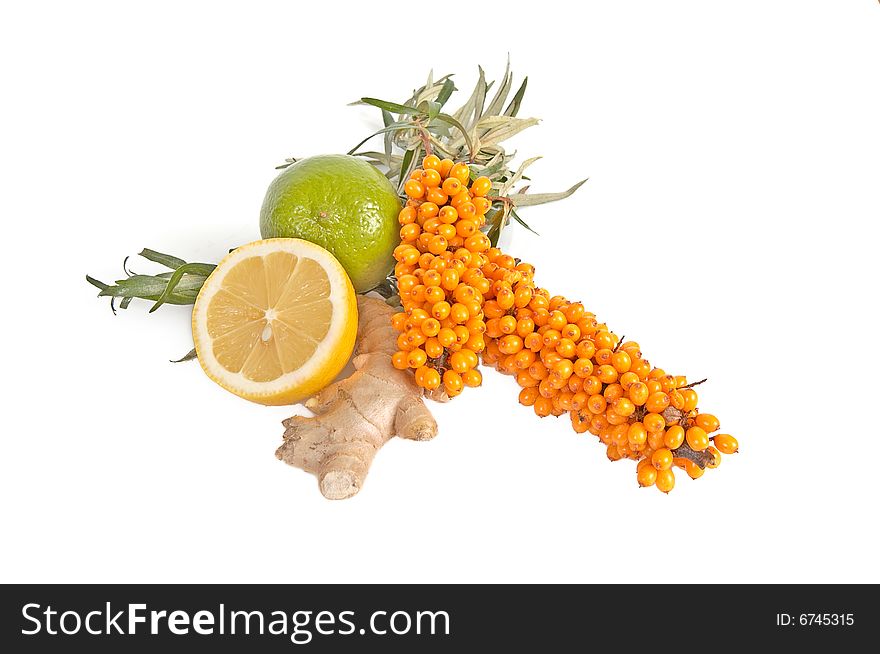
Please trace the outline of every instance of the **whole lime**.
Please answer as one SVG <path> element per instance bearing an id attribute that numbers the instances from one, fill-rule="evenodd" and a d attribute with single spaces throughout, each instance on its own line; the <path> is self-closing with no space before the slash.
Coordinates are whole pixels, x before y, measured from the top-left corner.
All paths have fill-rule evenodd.
<path id="1" fill-rule="evenodd" d="M 322 155 L 300 160 L 283 170 L 269 186 L 261 209 L 260 228 L 263 238 L 299 238 L 318 244 L 331 252 L 345 268 L 357 292 L 362 293 L 376 287 L 389 273 L 393 266 L 393 250 L 399 243 L 399 227 L 397 217 L 400 210 L 400 200 L 393 186 L 379 170 L 362 159 L 347 155 Z"/>

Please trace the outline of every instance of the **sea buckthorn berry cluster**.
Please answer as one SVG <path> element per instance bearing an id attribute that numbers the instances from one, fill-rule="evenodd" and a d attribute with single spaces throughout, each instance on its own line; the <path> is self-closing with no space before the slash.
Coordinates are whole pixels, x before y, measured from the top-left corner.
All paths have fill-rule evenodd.
<path id="1" fill-rule="evenodd" d="M 637 341 L 623 341 L 581 304 L 539 288 L 534 283 L 534 267 L 496 249 L 481 230 L 490 205 L 491 180 L 482 176 L 471 183 L 468 165 L 429 155 L 403 186 L 409 200 L 399 214 L 401 244 L 395 250 L 395 270 L 403 311 L 393 316 L 393 325 L 400 332 L 392 362 L 399 369 L 413 368 L 417 384 L 430 391 L 442 387 L 450 398 L 459 394 L 465 386 L 480 386 L 479 360 L 515 378 L 520 387 L 519 403 L 532 407 L 538 417 L 568 415 L 576 433 L 590 432 L 600 439 L 610 460 L 632 459 L 637 461 L 637 481 L 642 486 L 654 486 L 666 494 L 675 486 L 675 467 L 694 479 L 720 464 L 722 454 L 734 454 L 739 448 L 734 436 L 716 433 L 721 426 L 715 415 L 699 412 L 697 392 L 684 376 L 670 375 L 644 358 Z"/>
<path id="2" fill-rule="evenodd" d="M 638 461 L 637 480 L 641 486 L 654 486 L 667 493 L 674 487 L 676 466 L 696 480 L 707 469 L 719 466 L 722 453 L 731 454 L 738 450 L 737 440 L 727 434 L 711 435 L 721 427 L 717 417 L 697 410 L 698 394 L 684 376 L 671 376 L 645 359 L 637 341 L 623 341 L 580 304 L 533 286 L 534 269 L 492 247 L 484 253 L 488 262 L 480 270 L 492 282 L 485 296 L 486 346 L 482 361 L 515 378 L 521 387 L 519 403 L 531 407 L 538 416 L 569 414 L 572 426 L 577 433 L 589 432 L 599 437 L 610 460 L 632 459 Z"/>
<path id="3" fill-rule="evenodd" d="M 491 189 L 491 181 L 483 176 L 471 182 L 469 166 L 429 155 L 424 158 L 421 168 L 414 170 L 403 187 L 408 199 L 399 216 L 401 244 L 394 251 L 396 276 L 403 311 L 392 316 L 393 325 L 400 333 L 392 363 L 399 369 L 413 368 L 417 384 L 428 390 L 442 388 L 450 398 L 460 394 L 465 386 L 481 386 L 482 376 L 478 369 L 479 355 L 486 348 L 484 302 L 494 280 L 485 277 L 481 269 L 488 263 L 485 253 L 490 247 L 490 239 L 480 230 L 485 224 L 485 215 L 492 203 L 487 197 Z"/>

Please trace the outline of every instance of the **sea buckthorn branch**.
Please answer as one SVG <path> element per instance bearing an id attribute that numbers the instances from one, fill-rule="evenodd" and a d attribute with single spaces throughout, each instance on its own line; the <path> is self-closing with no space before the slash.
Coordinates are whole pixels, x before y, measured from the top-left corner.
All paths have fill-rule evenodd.
<path id="1" fill-rule="evenodd" d="M 452 399 L 466 387 L 481 385 L 480 361 L 512 376 L 520 386 L 519 401 L 541 417 L 567 414 L 576 433 L 591 432 L 605 445 L 609 460 L 635 459 L 638 484 L 669 492 L 675 485 L 674 466 L 683 469 L 694 480 L 721 463 L 721 453 L 732 454 L 739 448 L 734 437 L 716 433 L 721 425 L 714 415 L 698 411 L 696 386 L 706 381 L 688 382 L 686 377 L 668 374 L 645 359 L 637 342 L 620 338 L 580 304 L 535 286 L 534 267 L 499 250 L 482 231 L 491 205 L 491 179 L 482 176 L 472 181 L 468 165 L 428 154 L 403 185 L 408 200 L 399 215 L 401 244 L 395 249 L 395 273 L 402 310 L 392 316 L 392 326 L 398 331 L 397 350 L 392 356 L 392 365 L 399 370 L 412 369 L 417 386 Z"/>

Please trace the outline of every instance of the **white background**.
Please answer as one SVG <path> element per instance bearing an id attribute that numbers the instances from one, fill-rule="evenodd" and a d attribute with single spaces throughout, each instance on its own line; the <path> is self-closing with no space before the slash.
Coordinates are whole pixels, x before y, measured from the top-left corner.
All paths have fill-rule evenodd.
<path id="1" fill-rule="evenodd" d="M 2 409 L 0 457 L 0 581 L 183 582 L 514 582 L 878 582 L 877 533 L 878 468 L 877 221 L 880 216 L 880 5 L 874 0 L 651 1 L 469 4 L 332 3 L 6 3 L 0 13 L 0 216 L 2 220 Z M 591 179 L 570 201 L 525 211 L 540 237 L 513 226 L 510 251 L 537 265 L 540 284 L 584 302 L 620 334 L 638 340 L 653 363 L 695 379 L 707 376 L 700 402 L 740 439 L 742 452 L 695 482 L 680 473 L 672 495 L 637 488 L 633 462 L 609 463 L 595 437 L 574 435 L 566 419 L 541 421 L 517 403 L 514 381 L 487 371 L 485 387 L 434 409 L 442 433 L 430 444 L 393 440 L 380 452 L 362 494 L 344 503 L 323 500 L 314 478 L 273 458 L 289 409 L 249 405 L 213 385 L 195 364 L 168 364 L 191 347 L 187 308 L 166 307 L 149 316 L 142 302 L 115 317 L 83 279 L 86 271 L 106 281 L 120 275 L 122 258 L 146 246 L 194 260 L 215 261 L 230 247 L 257 238 L 261 196 L 284 157 L 346 151 L 378 123 L 378 112 L 345 105 L 364 94 L 402 101 L 433 70 L 456 73 L 462 102 L 481 64 L 497 78 L 509 51 L 516 73 L 530 75 L 523 113 L 544 121 L 512 144 L 525 156 L 545 155 L 533 170 L 533 192 L 560 190 L 588 175 Z"/>

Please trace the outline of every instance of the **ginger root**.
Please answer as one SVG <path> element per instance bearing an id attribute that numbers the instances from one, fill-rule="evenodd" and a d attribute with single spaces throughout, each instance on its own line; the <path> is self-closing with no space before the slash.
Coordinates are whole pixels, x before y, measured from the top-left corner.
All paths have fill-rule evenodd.
<path id="1" fill-rule="evenodd" d="M 391 356 L 396 350 L 397 331 L 391 325 L 392 309 L 382 299 L 358 295 L 359 324 L 353 360 L 356 371 L 350 377 L 330 385 L 304 403 L 315 417 L 294 416 L 284 421 L 284 443 L 276 450 L 276 457 L 288 464 L 318 476 L 321 493 L 328 499 L 345 499 L 359 492 L 377 450 L 395 435 L 412 440 L 430 440 L 437 434 L 437 424 L 422 399 L 422 392 L 408 371 L 395 369 L 391 363 Z"/>

